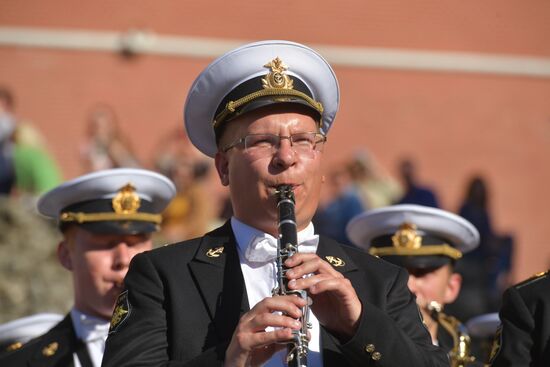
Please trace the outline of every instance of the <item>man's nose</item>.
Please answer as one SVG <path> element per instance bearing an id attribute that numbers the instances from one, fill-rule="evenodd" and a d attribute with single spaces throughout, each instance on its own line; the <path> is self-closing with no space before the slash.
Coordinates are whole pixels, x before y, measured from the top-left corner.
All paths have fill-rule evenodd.
<path id="1" fill-rule="evenodd" d="M 291 142 L 290 137 L 282 136 L 273 158 L 273 162 L 280 167 L 289 167 L 293 165 L 296 161 L 296 157 L 297 155 L 292 146 Z"/>
<path id="2" fill-rule="evenodd" d="M 126 269 L 129 265 L 131 258 L 130 250 L 128 244 L 125 242 L 120 242 L 116 247 L 114 251 L 114 258 L 113 267 L 117 270 L 121 270 Z"/>

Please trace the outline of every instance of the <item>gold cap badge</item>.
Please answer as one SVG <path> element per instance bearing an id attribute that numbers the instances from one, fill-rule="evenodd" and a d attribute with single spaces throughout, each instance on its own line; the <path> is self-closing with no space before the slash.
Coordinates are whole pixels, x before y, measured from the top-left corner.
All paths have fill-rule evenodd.
<path id="1" fill-rule="evenodd" d="M 262 79 L 262 84 L 264 89 L 274 88 L 275 89 L 293 89 L 293 81 L 285 72 L 289 67 L 278 57 L 277 57 L 263 66 L 272 70 Z"/>
<path id="2" fill-rule="evenodd" d="M 137 195 L 135 187 L 130 183 L 129 183 L 122 187 L 112 200 L 112 206 L 116 214 L 133 214 L 137 212 L 141 204 L 141 201 L 138 195 Z"/>
<path id="3" fill-rule="evenodd" d="M 392 236 L 392 240 L 393 246 L 400 248 L 415 249 L 419 249 L 422 245 L 422 237 L 418 235 L 416 231 L 417 228 L 415 224 L 405 222 L 400 226 L 398 231 Z"/>

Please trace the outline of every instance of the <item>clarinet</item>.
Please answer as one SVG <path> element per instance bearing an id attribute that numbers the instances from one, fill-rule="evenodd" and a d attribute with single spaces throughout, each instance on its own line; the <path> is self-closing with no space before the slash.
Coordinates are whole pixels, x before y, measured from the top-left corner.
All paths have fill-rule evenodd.
<path id="1" fill-rule="evenodd" d="M 306 290 L 289 290 L 286 274 L 288 268 L 284 266 L 284 262 L 298 251 L 297 233 L 297 229 L 295 217 L 295 203 L 294 194 L 290 185 L 282 185 L 277 188 L 275 193 L 277 197 L 277 204 L 279 216 L 279 225 L 278 223 L 279 235 L 276 263 L 277 271 L 277 287 L 272 290 L 273 296 L 280 295 L 295 295 L 307 301 L 308 298 Z M 307 366 L 308 341 L 307 336 L 307 329 L 311 327 L 308 320 L 309 312 L 309 304 L 302 308 L 301 325 L 301 330 L 293 330 L 292 339 L 288 344 L 288 353 L 286 359 L 286 363 L 291 367 L 303 367 Z"/>

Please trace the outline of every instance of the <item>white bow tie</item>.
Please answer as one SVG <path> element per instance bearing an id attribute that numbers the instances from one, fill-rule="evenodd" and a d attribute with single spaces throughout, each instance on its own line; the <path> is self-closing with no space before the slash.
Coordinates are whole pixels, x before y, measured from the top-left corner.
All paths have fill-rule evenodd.
<path id="1" fill-rule="evenodd" d="M 245 252 L 244 256 L 248 261 L 253 262 L 266 263 L 274 260 L 277 255 L 278 240 L 269 234 L 265 234 L 253 237 Z M 298 252 L 305 253 L 315 253 L 317 248 L 319 239 L 318 235 L 313 235 L 308 238 L 303 238 L 305 239 L 298 238 L 299 245 L 298 246 Z"/>

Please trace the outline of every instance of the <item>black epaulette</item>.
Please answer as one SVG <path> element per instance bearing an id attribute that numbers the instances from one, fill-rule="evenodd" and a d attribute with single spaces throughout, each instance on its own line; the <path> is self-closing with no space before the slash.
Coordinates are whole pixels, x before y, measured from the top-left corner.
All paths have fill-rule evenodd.
<path id="1" fill-rule="evenodd" d="M 517 290 L 518 289 L 522 287 L 530 284 L 537 281 L 545 278 L 550 275 L 548 269 L 547 271 L 541 272 L 535 274 L 529 278 L 519 283 L 514 286 Z"/>

